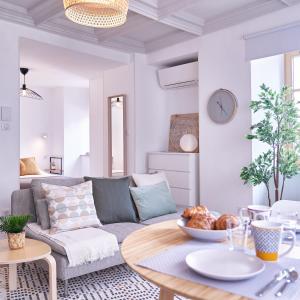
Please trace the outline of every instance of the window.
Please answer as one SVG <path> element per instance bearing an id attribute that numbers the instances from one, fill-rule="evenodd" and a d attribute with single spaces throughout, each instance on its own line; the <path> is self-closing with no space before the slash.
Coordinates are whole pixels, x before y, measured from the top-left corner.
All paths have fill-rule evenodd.
<path id="1" fill-rule="evenodd" d="M 285 83 L 286 85 L 291 87 L 292 88 L 293 96 L 298 105 L 298 106 L 300 110 L 300 51 L 295 51 L 297 52 L 293 52 L 285 54 Z"/>

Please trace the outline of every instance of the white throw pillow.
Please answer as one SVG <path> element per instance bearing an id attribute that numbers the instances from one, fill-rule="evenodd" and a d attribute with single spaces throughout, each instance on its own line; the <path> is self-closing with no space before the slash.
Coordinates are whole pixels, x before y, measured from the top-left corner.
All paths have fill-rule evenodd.
<path id="1" fill-rule="evenodd" d="M 145 186 L 154 185 L 162 182 L 166 182 L 167 185 L 170 190 L 170 187 L 166 176 L 164 172 L 157 172 L 159 173 L 149 174 L 132 174 L 133 179 L 136 184 L 138 187 Z"/>
<path id="2" fill-rule="evenodd" d="M 69 187 L 41 183 L 42 188 L 45 192 L 48 204 L 48 209 L 50 220 L 51 229 L 50 232 L 55 233 L 58 231 L 65 231 L 88 227 L 99 227 L 101 224 L 97 217 L 92 191 L 92 184 L 91 180 L 78 185 Z"/>

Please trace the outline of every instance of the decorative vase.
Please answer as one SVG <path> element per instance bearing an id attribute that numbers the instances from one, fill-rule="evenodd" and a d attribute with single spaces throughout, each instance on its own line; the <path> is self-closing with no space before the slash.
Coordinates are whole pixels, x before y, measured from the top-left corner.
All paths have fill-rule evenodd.
<path id="1" fill-rule="evenodd" d="M 7 233 L 8 239 L 9 248 L 12 250 L 15 250 L 23 248 L 25 245 L 25 231 L 18 233 Z"/>

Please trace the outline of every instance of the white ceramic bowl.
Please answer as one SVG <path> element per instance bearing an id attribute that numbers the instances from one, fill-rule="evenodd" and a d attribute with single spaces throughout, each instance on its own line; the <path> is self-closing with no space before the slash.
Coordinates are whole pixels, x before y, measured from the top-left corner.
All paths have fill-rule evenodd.
<path id="1" fill-rule="evenodd" d="M 206 230 L 191 228 L 186 226 L 187 220 L 183 218 L 178 220 L 177 219 L 177 224 L 181 230 L 190 236 L 195 239 L 216 242 L 221 242 L 225 240 L 226 240 L 226 230 Z"/>

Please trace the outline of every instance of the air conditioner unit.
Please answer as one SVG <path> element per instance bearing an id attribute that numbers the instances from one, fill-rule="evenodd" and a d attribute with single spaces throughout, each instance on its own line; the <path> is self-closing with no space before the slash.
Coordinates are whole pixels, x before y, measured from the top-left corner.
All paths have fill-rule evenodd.
<path id="1" fill-rule="evenodd" d="M 162 69 L 158 71 L 158 75 L 160 86 L 165 89 L 178 88 L 185 87 L 198 84 L 198 62 L 191 62 L 193 63 L 189 63 L 168 68 Z"/>

